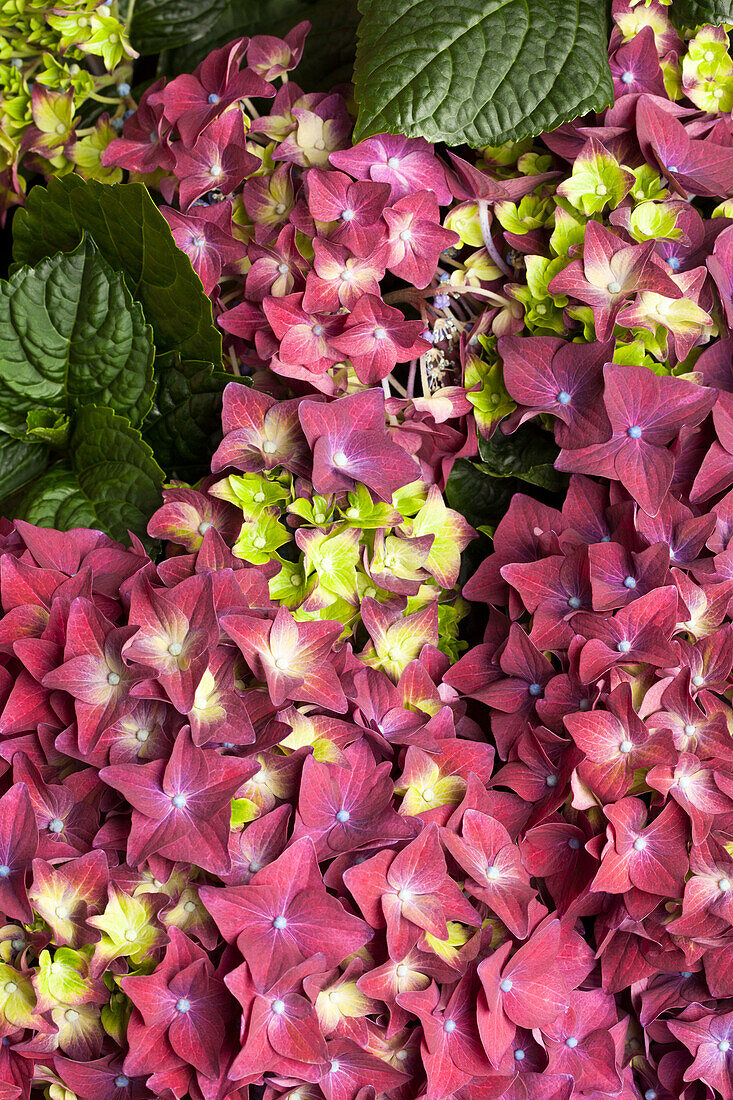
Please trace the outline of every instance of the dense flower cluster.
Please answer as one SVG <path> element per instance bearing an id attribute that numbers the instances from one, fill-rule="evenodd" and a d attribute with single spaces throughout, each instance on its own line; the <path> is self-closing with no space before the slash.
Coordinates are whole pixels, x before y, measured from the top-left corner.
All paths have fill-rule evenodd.
<path id="1" fill-rule="evenodd" d="M 531 803 L 519 832 L 525 870 L 541 878 L 562 920 L 582 920 L 598 960 L 594 983 L 610 994 L 630 993 L 634 1014 L 629 1036 L 645 1045 L 645 1059 L 632 1062 L 656 1096 L 698 1096 L 685 1082 L 703 1082 L 730 1098 L 730 961 L 733 949 L 732 877 L 733 717 L 729 701 L 733 648 L 728 519 L 730 493 L 706 513 L 690 505 L 689 488 L 697 468 L 693 460 L 653 518 L 622 488 L 574 474 L 561 512 L 519 495 L 495 532 L 495 550 L 464 589 L 465 595 L 492 605 L 485 641 L 448 670 L 445 682 L 492 709 L 491 730 L 504 764 L 491 781 Z M 714 399 L 714 393 L 667 377 L 658 382 L 670 404 L 681 385 Z M 638 385 L 640 368 L 629 368 L 625 386 Z"/>
<path id="2" fill-rule="evenodd" d="M 474 436 L 441 425 L 471 410 L 461 388 L 446 383 L 459 380 L 458 331 L 452 323 L 432 325 L 441 315 L 428 303 L 445 297 L 432 286 L 441 254 L 460 242 L 457 233 L 441 225 L 440 208 L 453 200 L 449 171 L 426 140 L 383 135 L 351 148 L 352 123 L 343 94 L 307 94 L 285 76 L 299 61 L 308 24 L 302 24 L 284 41 L 262 36 L 239 40 L 211 54 L 193 74 L 153 83 L 102 159 L 105 165 L 125 168 L 159 189 L 168 205 L 161 206 L 180 248 L 187 253 L 213 301 L 235 372 L 252 373 L 301 393 L 315 390 L 331 396 L 382 382 L 386 395 L 399 394 L 390 415 L 409 422 L 411 434 L 446 457 L 474 447 Z M 484 251 L 472 258 L 478 277 L 499 275 Z M 251 100 L 275 96 L 266 113 L 260 116 Z M 517 197 L 534 188 L 533 177 L 514 186 Z M 444 389 L 443 401 L 433 406 L 428 399 L 436 388 Z M 415 314 L 410 320 L 393 303 L 402 303 Z M 275 94 L 274 80 L 284 80 Z M 402 384 L 392 373 L 402 370 Z"/>
<path id="3" fill-rule="evenodd" d="M 212 298 L 234 371 L 252 374 L 258 387 L 276 392 L 340 394 L 382 383 L 392 426 L 422 437 L 431 470 L 428 479 L 443 484 L 455 457 L 474 453 L 477 435 L 513 430 L 515 405 L 528 403 L 505 376 L 498 338 L 528 335 L 605 347 L 607 359 L 680 376 L 692 372 L 702 347 L 728 323 L 729 271 L 729 219 L 733 172 L 729 100 L 733 100 L 733 65 L 724 28 L 702 27 L 686 41 L 680 38 L 659 0 L 644 5 L 615 0 L 610 56 L 617 101 L 601 117 L 568 123 L 534 141 L 483 149 L 476 164 L 451 152 L 441 156 L 426 141 L 382 134 L 351 148 L 348 103 L 340 93 L 309 95 L 289 80 L 276 93 L 273 83 L 300 59 L 305 27 L 296 28 L 286 43 L 273 39 L 240 40 L 211 55 L 192 75 L 154 84 L 103 159 L 107 166 L 124 167 L 160 189 L 176 242 L 186 251 Z M 275 96 L 260 117 L 250 97 Z"/>
<path id="4" fill-rule="evenodd" d="M 104 1087 L 111 1096 L 241 1097 L 249 1083 L 266 1081 L 268 1097 L 450 1097 L 512 1097 L 697 1096 L 700 1081 L 730 1100 L 731 985 L 733 757 L 728 689 L 732 659 L 729 494 L 706 515 L 689 503 L 701 463 L 699 449 L 680 454 L 675 489 L 652 518 L 616 481 L 606 486 L 576 473 L 561 512 L 519 496 L 495 533 L 494 550 L 464 591 L 492 607 L 485 641 L 452 665 L 439 651 L 435 600 L 415 614 L 394 590 L 362 595 L 359 626 L 345 642 L 342 626 L 272 599 L 266 571 L 246 558 L 249 493 L 275 493 L 296 463 L 306 513 L 320 479 L 351 468 L 354 429 L 322 416 L 313 435 L 305 401 L 299 425 L 234 382 L 227 392 L 224 439 L 215 462 L 245 502 L 245 514 L 210 491 L 173 488 L 150 529 L 172 535 L 177 543 L 156 567 L 137 544 L 129 552 L 94 532 L 49 533 L 21 523 L 5 526 L 0 566 L 3 672 L 0 894 L 3 912 L 2 1056 L 16 1096 L 45 1081 L 91 1099 Z M 606 367 L 627 394 L 650 381 L 671 421 L 662 429 L 677 440 L 709 414 L 717 389 L 627 366 Z M 414 459 L 393 482 L 373 480 L 366 455 L 363 481 L 334 491 L 330 508 L 380 506 L 422 496 Z M 375 390 L 315 404 L 363 423 L 373 402 L 374 432 L 385 434 L 383 394 Z"/>
<path id="5" fill-rule="evenodd" d="M 341 640 L 343 624 L 289 609 L 270 597 L 266 570 L 248 562 L 240 527 L 256 523 L 216 495 L 171 488 L 150 532 L 174 531 L 179 545 L 156 567 L 137 543 L 128 551 L 96 532 L 49 533 L 21 522 L 4 526 L 0 559 L 3 795 L 0 799 L 0 904 L 4 917 L 0 982 L 1 1057 L 11 1097 L 27 1095 L 31 1082 L 60 1086 L 79 1095 L 238 1097 L 265 1072 L 324 1087 L 326 1096 L 350 1096 L 376 1081 L 382 1091 L 409 1084 L 402 1045 L 417 1065 L 417 1033 L 408 1036 L 394 996 L 416 984 L 388 977 L 383 996 L 401 1023 L 389 1028 L 378 1020 L 379 991 L 358 991 L 356 978 L 390 961 L 385 944 L 357 908 L 341 877 L 373 851 L 439 854 L 436 825 L 421 834 L 423 809 L 442 821 L 457 805 L 473 778 L 488 783 L 494 754 L 443 677 L 451 662 L 438 651 L 438 600 L 425 597 L 414 612 L 397 583 L 361 597 L 362 651 Z M 314 428 L 301 404 L 302 430 L 279 404 L 268 421 L 255 392 L 233 382 L 227 393 L 222 463 L 278 470 L 282 479 L 261 477 L 248 488 L 281 497 L 286 475 L 297 471 L 307 503 L 306 480 L 332 493 L 319 506 L 346 514 L 349 490 L 360 512 L 371 509 L 375 542 L 362 567 L 376 579 L 375 544 L 381 533 L 383 552 L 414 544 L 413 573 L 400 578 L 403 592 L 432 587 L 432 574 L 454 584 L 457 557 L 471 530 L 455 515 L 455 545 L 440 532 L 411 534 L 392 501 L 415 502 L 404 511 L 413 525 L 431 502 L 416 461 L 387 439 L 381 390 L 342 398 L 327 408 L 350 412 L 330 436 L 327 416 Z M 482 921 L 454 885 L 444 918 L 430 917 L 434 976 L 460 974 L 465 945 Z M 417 945 L 420 916 L 406 930 L 405 956 Z M 378 474 L 366 449 L 373 436 L 384 454 Z M 321 533 L 322 542 L 352 530 L 346 519 Z M 317 582 L 332 583 L 350 575 L 338 563 Z M 244 501 L 248 473 L 228 477 Z M 405 532 L 387 536 L 379 521 L 401 526 Z M 298 532 L 317 533 L 306 519 Z M 429 560 L 434 539 L 443 550 Z"/>
<path id="6" fill-rule="evenodd" d="M 489 438 L 497 429 L 511 433 L 522 418 L 556 409 L 568 391 L 561 385 L 550 394 L 549 348 L 559 352 L 568 341 L 589 345 L 588 353 L 616 363 L 643 366 L 658 375 L 695 376 L 696 364 L 703 347 L 729 327 L 731 223 L 733 66 L 727 32 L 721 27 L 703 26 L 683 40 L 669 21 L 669 9 L 654 0 L 645 4 L 614 0 L 610 60 L 616 99 L 605 113 L 562 125 L 536 142 L 485 150 L 476 165 L 463 161 L 457 168 L 464 190 L 453 189 L 462 202 L 448 213 L 445 224 L 459 232 L 464 250 L 479 243 L 481 230 L 489 234 L 503 277 L 478 284 L 488 309 L 473 313 L 462 352 L 463 382 L 480 432 Z M 515 360 L 508 370 L 500 342 L 506 336 L 530 336 L 544 361 L 542 383 L 530 364 L 531 386 L 519 380 Z M 584 440 L 609 441 L 608 420 L 587 415 L 595 397 L 583 364 L 576 382 L 584 391 L 577 415 L 584 417 Z M 546 172 L 538 187 L 517 201 L 510 191 L 530 170 Z M 458 312 L 467 305 L 462 297 L 457 311 L 448 286 L 446 299 L 458 329 L 466 328 Z M 566 447 L 568 417 L 555 432 L 559 446 Z M 565 371 L 567 352 L 561 352 L 554 369 Z M 610 464 L 590 470 L 608 477 Z"/>
<path id="7" fill-rule="evenodd" d="M 459 513 L 447 508 L 438 488 L 421 480 L 421 464 L 403 448 L 408 439 L 401 431 L 393 443 L 385 426 L 385 400 L 381 390 L 366 390 L 326 403 L 321 399 L 280 401 L 242 385 L 230 384 L 224 394 L 223 440 L 211 463 L 215 473 L 232 467 L 242 472 L 210 482 L 207 493 L 177 486 L 164 491 L 166 503 L 150 523 L 149 533 L 189 551 L 200 550 L 204 531 L 213 523 L 222 538 L 221 549 L 231 563 L 235 558 L 261 566 L 271 597 L 295 613 L 297 619 L 340 621 L 344 638 L 353 635 L 361 622 L 371 623 L 383 604 L 390 620 L 402 610 L 415 623 L 422 621 L 432 639 L 436 612 L 440 648 L 452 658 L 458 654 L 457 627 L 466 607 L 455 590 L 463 550 L 475 533 Z M 394 635 L 388 652 L 371 634 L 378 650 L 372 661 L 394 674 L 402 672 L 406 659 Z M 182 576 L 194 568 L 191 554 L 167 563 Z M 414 634 L 406 652 L 416 655 Z"/>
<path id="8" fill-rule="evenodd" d="M 125 24 L 120 20 L 116 0 L 63 0 L 54 6 L 46 0 L 24 0 L 0 5 L 0 216 L 3 221 L 9 207 L 24 202 L 27 170 L 50 176 L 74 170 L 84 177 L 113 182 L 122 178 L 120 170 L 102 168 L 101 153 L 122 125 L 124 113 L 134 106 L 130 97 L 131 59 L 137 56 L 128 41 Z"/>
<path id="9" fill-rule="evenodd" d="M 346 98 L 306 94 L 285 77 L 299 59 L 305 33 L 238 41 L 212 54 L 193 75 L 154 83 L 103 158 L 157 185 L 173 232 L 210 292 L 236 374 L 224 395 L 223 438 L 202 485 L 171 484 L 148 532 L 166 543 L 160 561 L 89 531 L 43 532 L 23 522 L 2 525 L 0 564 L 0 1098 L 26 1100 L 32 1083 L 85 1100 L 246 1100 L 251 1083 L 270 1100 L 733 1100 L 733 345 L 731 341 L 733 72 L 725 30 L 703 27 L 682 40 L 661 4 L 614 0 L 610 57 L 618 97 L 610 110 L 526 143 L 462 158 L 415 140 L 383 135 L 352 147 Z M 461 593 L 488 614 L 483 641 L 462 654 L 459 561 L 474 532 L 440 494 L 456 459 L 474 454 L 477 430 L 495 446 L 532 418 L 553 434 L 568 489 L 558 507 L 519 494 L 493 533 L 493 549 Z"/>

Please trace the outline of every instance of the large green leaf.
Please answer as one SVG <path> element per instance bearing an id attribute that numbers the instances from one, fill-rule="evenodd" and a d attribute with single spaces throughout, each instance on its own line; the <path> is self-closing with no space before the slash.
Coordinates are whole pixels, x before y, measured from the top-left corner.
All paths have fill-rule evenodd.
<path id="1" fill-rule="evenodd" d="M 675 0 L 670 9 L 670 13 L 675 22 L 680 26 L 695 27 L 708 23 L 718 25 L 722 23 L 733 23 L 733 0 Z"/>
<path id="2" fill-rule="evenodd" d="M 455 462 L 446 486 L 446 496 L 449 506 L 459 512 L 476 528 L 496 525 L 506 511 L 517 488 L 517 482 L 492 477 L 478 469 L 474 463 L 464 459 L 460 459 Z"/>
<path id="3" fill-rule="evenodd" d="M 0 433 L 0 499 L 7 497 L 40 475 L 48 465 L 49 455 L 45 446 L 27 442 Z M 1 504 L 0 515 L 7 515 Z"/>
<path id="4" fill-rule="evenodd" d="M 163 49 L 191 43 L 206 36 L 216 24 L 228 6 L 228 0 L 137 0 L 131 31 L 132 46 L 144 55 L 156 53 Z"/>
<path id="5" fill-rule="evenodd" d="M 259 0 L 249 0 L 245 5 L 239 0 L 219 0 L 220 13 L 216 22 L 210 25 L 205 18 L 206 30 L 201 34 L 179 39 L 183 44 L 167 53 L 162 60 L 162 68 L 171 75 L 192 70 L 211 49 L 217 48 L 242 35 L 268 34 L 282 37 L 298 23 L 306 19 L 313 24 L 294 78 L 309 91 L 327 90 L 337 84 L 350 82 L 356 43 L 356 32 L 359 19 L 356 0 Z M 140 18 L 140 3 L 143 11 L 164 7 L 159 0 L 138 0 L 135 16 L 135 26 Z M 174 45 L 173 41 L 161 38 L 158 49 Z M 208 0 L 199 0 L 202 8 L 208 9 Z M 171 27 L 166 32 L 178 35 Z"/>
<path id="6" fill-rule="evenodd" d="M 461 585 L 473 574 L 489 551 L 489 545 L 485 536 L 492 536 L 494 530 L 506 513 L 515 494 L 524 493 L 556 507 L 561 507 L 563 496 L 536 484 L 531 488 L 516 476 L 495 476 L 484 471 L 481 464 L 477 464 L 465 459 L 460 459 L 455 462 L 446 486 L 445 494 L 450 507 L 460 512 L 476 530 L 482 534 L 480 538 L 471 542 L 462 555 L 461 575 L 459 579 Z"/>
<path id="7" fill-rule="evenodd" d="M 55 410 L 68 415 L 85 404 L 107 405 L 139 425 L 150 409 L 154 387 L 152 334 L 139 304 L 134 303 L 120 273 L 111 269 L 87 236 L 72 253 L 60 253 L 39 263 L 35 268 L 23 267 L 16 271 L 8 282 L 0 281 L 0 428 L 19 437 L 25 435 L 27 414 L 32 410 Z"/>
<path id="8" fill-rule="evenodd" d="M 196 479 L 208 472 L 210 459 L 221 438 L 221 409 L 223 388 L 233 380 L 233 376 L 212 370 L 211 364 L 181 359 L 174 353 L 168 353 L 156 359 L 156 372 L 158 383 L 154 408 L 144 430 L 144 436 L 155 452 L 156 458 L 170 476 L 176 476 L 187 480 Z"/>
<path id="9" fill-rule="evenodd" d="M 76 474 L 64 463 L 56 463 L 42 477 L 37 479 L 13 511 L 13 518 L 21 518 L 40 526 L 66 530 L 75 527 L 103 528 L 98 520 L 93 505 L 80 488 Z"/>
<path id="10" fill-rule="evenodd" d="M 551 436 L 528 423 L 507 437 L 498 430 L 489 441 L 479 435 L 479 455 L 481 462 L 477 464 L 480 471 L 494 478 L 515 478 L 551 491 L 558 491 L 567 484 L 567 477 L 555 470 L 553 463 L 558 453 L 558 449 Z"/>
<path id="11" fill-rule="evenodd" d="M 91 236 L 105 259 L 114 269 L 122 272 L 132 296 L 141 303 L 146 320 L 152 325 L 157 351 L 179 350 L 183 355 L 219 364 L 221 360 L 221 337 L 213 322 L 211 304 L 186 255 L 177 248 L 168 225 L 144 186 L 139 183 L 104 185 L 71 174 L 51 180 L 46 187 L 31 188 L 25 209 L 19 209 L 14 218 L 14 260 L 33 265 L 54 253 L 71 251 L 78 245 L 85 231 Z"/>
<path id="12" fill-rule="evenodd" d="M 385 131 L 474 146 L 503 143 L 553 128 L 565 120 L 609 105 L 614 95 L 607 55 L 606 4 L 601 0 L 421 0 L 360 0 L 361 19 L 354 76 L 359 113 L 356 130 L 357 140 Z"/>
<path id="13" fill-rule="evenodd" d="M 109 408 L 86 406 L 79 411 L 70 443 L 69 458 L 58 463 L 35 481 L 15 509 L 15 516 L 36 524 L 65 530 L 74 526 L 86 526 L 104 530 L 117 539 L 124 540 L 128 529 L 143 537 L 148 519 L 160 503 L 164 474 L 156 462 L 149 447 L 127 420 L 117 415 Z"/>

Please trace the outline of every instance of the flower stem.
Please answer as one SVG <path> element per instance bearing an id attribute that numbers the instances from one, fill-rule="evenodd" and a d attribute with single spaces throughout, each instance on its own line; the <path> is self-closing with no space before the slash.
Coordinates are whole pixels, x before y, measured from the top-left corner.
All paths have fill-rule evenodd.
<path id="1" fill-rule="evenodd" d="M 406 397 L 411 400 L 414 394 L 414 389 L 418 359 L 413 359 L 410 363 L 406 391 Z"/>
<path id="2" fill-rule="evenodd" d="M 450 288 L 450 293 L 455 291 L 475 295 L 480 297 L 484 297 L 501 305 L 506 306 L 510 304 L 507 299 L 489 290 L 479 287 L 475 287 L 468 285 L 452 285 Z"/>
<path id="3" fill-rule="evenodd" d="M 420 369 L 422 392 L 423 396 L 428 397 L 430 396 L 430 388 L 427 375 L 427 366 L 425 360 L 425 356 L 420 356 Z"/>
<path id="4" fill-rule="evenodd" d="M 498 268 L 508 277 L 512 277 L 512 271 L 500 255 L 491 235 L 490 215 L 487 201 L 480 199 L 478 202 L 478 207 L 480 224 L 485 246 L 490 256 Z"/>

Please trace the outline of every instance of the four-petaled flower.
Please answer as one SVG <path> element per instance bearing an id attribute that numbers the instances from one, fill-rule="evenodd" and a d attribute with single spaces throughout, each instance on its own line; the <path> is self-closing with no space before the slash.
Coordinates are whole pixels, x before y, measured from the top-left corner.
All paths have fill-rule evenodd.
<path id="1" fill-rule="evenodd" d="M 577 448 L 565 448 L 555 463 L 558 469 L 595 475 L 619 480 L 644 510 L 653 516 L 657 514 L 672 481 L 674 458 L 666 446 L 684 425 L 691 427 L 701 423 L 716 401 L 716 391 L 672 377 L 660 378 L 644 367 L 609 364 L 604 368 L 604 402 L 611 428 L 610 439 Z"/>
<path id="2" fill-rule="evenodd" d="M 128 764 L 112 765 L 100 771 L 100 779 L 123 795 L 133 808 L 127 851 L 130 861 L 137 863 L 157 853 L 167 858 L 195 861 L 197 865 L 216 874 L 227 873 L 230 867 L 228 847 L 232 798 L 239 787 L 258 770 L 256 761 L 221 755 L 213 750 L 195 746 L 186 728 L 178 734 L 169 761 L 155 760 L 147 764 Z"/>

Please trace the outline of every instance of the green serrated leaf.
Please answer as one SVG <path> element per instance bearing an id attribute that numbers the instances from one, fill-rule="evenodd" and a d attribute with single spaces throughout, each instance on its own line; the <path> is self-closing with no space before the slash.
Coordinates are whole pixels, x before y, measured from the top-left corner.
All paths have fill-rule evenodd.
<path id="1" fill-rule="evenodd" d="M 41 260 L 35 268 L 22 267 L 6 282 L 0 280 L 0 428 L 19 437 L 26 433 L 28 412 L 41 409 L 68 415 L 85 404 L 106 405 L 140 424 L 151 407 L 154 386 L 152 334 L 139 304 L 133 302 L 122 275 L 111 268 L 86 236 L 73 252 Z"/>
<path id="2" fill-rule="evenodd" d="M 117 415 L 109 408 L 87 406 L 79 411 L 70 443 L 68 460 L 58 463 L 35 481 L 16 508 L 15 516 L 38 525 L 65 530 L 77 526 L 85 526 L 105 531 L 118 540 L 125 540 L 128 529 L 141 536 L 145 535 L 148 519 L 161 502 L 161 490 L 165 475 L 156 462 L 149 447 L 126 419 Z"/>
<path id="3" fill-rule="evenodd" d="M 46 448 L 36 443 L 23 441 L 0 433 L 0 499 L 6 498 L 43 473 L 49 462 L 49 454 Z M 6 516 L 9 511 L 5 508 L 0 506 L 0 514 Z"/>
<path id="4" fill-rule="evenodd" d="M 354 77 L 359 113 L 354 140 L 387 131 L 452 144 L 497 145 L 549 130 L 568 119 L 608 106 L 614 98 L 607 53 L 606 5 L 598 0 L 458 0 L 446 4 L 439 0 L 359 0 L 360 22 Z"/>
<path id="5" fill-rule="evenodd" d="M 213 324 L 211 304 L 187 257 L 175 244 L 169 227 L 144 186 L 139 183 L 104 185 L 70 174 L 63 177 L 51 179 L 46 187 L 37 186 L 31 189 L 25 208 L 18 210 L 14 220 L 14 260 L 33 265 L 59 251 L 68 252 L 76 248 L 85 231 L 89 233 L 106 261 L 116 270 L 122 272 L 132 297 L 140 301 L 147 321 L 152 326 L 158 351 L 179 350 L 182 355 L 221 364 L 221 335 Z"/>
<path id="6" fill-rule="evenodd" d="M 166 53 L 162 61 L 163 68 L 170 75 L 191 71 L 210 51 L 241 35 L 267 34 L 282 37 L 298 23 L 307 19 L 313 25 L 306 41 L 303 57 L 297 68 L 296 78 L 299 84 L 313 91 L 328 90 L 338 83 L 350 83 L 356 44 L 356 31 L 359 20 L 356 0 L 340 0 L 339 4 L 330 0 L 249 0 L 245 5 L 239 0 L 230 0 L 222 5 L 218 19 L 203 35 L 188 39 L 183 45 Z M 148 7 L 160 7 L 159 0 L 141 0 Z M 203 8 L 208 0 L 200 0 Z M 139 17 L 136 9 L 135 24 Z"/>
<path id="7" fill-rule="evenodd" d="M 144 437 L 153 449 L 157 459 L 169 475 L 191 481 L 208 473 L 210 459 L 221 438 L 221 410 L 223 389 L 234 378 L 230 375 L 212 370 L 211 364 L 182 359 L 174 353 L 167 353 L 156 360 L 156 374 L 158 381 L 154 410 L 145 426 Z"/>
<path id="8" fill-rule="evenodd" d="M 675 0 L 670 7 L 670 14 L 676 25 L 694 28 L 704 24 L 710 24 L 719 25 L 723 23 L 733 23 L 733 0 Z"/>
<path id="9" fill-rule="evenodd" d="M 567 483 L 564 475 L 555 470 L 553 464 L 559 450 L 550 436 L 531 425 L 524 425 L 508 437 L 497 431 L 488 441 L 479 435 L 479 456 L 482 461 L 476 465 L 481 472 L 495 478 L 515 478 L 552 491 L 558 491 Z"/>

